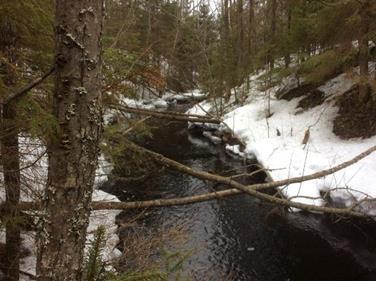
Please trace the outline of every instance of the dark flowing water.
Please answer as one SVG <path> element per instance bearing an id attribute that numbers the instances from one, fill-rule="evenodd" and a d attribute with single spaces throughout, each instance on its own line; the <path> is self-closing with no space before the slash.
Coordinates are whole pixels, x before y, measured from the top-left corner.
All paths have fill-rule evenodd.
<path id="1" fill-rule="evenodd" d="M 298 214 L 289 214 L 285 216 L 276 215 L 272 206 L 245 195 L 240 195 L 223 200 L 206 202 L 184 206 L 150 209 L 141 222 L 145 227 L 153 230 L 173 228 L 177 226 L 185 233 L 186 239 L 182 242 L 169 245 L 178 250 L 192 250 L 185 264 L 184 268 L 193 280 L 302 281 L 357 281 L 376 280 L 376 230 L 373 224 L 342 220 L 335 221 L 318 216 Z M 232 174 L 238 174 L 249 170 L 249 163 L 226 155 L 221 147 L 215 147 L 198 136 L 190 135 L 185 124 L 169 123 L 165 122 L 154 134 L 154 139 L 143 143 L 144 146 L 196 169 L 229 174 L 229 170 L 238 169 Z M 122 201 L 180 197 L 203 193 L 224 188 L 214 184 L 205 182 L 186 175 L 167 170 L 144 182 L 125 186 L 108 183 L 104 189 L 118 196 Z M 120 220 L 129 216 L 128 212 L 118 216 Z M 262 176 L 253 180 L 262 180 Z"/>

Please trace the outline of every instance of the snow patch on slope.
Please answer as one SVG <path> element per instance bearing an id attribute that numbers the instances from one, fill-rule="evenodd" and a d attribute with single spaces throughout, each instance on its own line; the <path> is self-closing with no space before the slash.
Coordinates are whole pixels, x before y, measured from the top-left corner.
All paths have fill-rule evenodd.
<path id="1" fill-rule="evenodd" d="M 337 97 L 355 85 L 355 81 L 350 75 L 342 74 L 317 88 L 325 94 L 325 101 L 320 105 L 304 111 L 297 107 L 302 97 L 296 98 L 290 101 L 275 99 L 276 92 L 282 87 L 287 88 L 293 88 L 286 79 L 285 83 L 265 91 L 258 90 L 257 76 L 253 76 L 246 104 L 242 106 L 234 105 L 229 113 L 224 115 L 223 120 L 226 125 L 221 127 L 221 130 L 231 129 L 237 137 L 245 143 L 246 147 L 244 151 L 240 151 L 238 146 L 226 146 L 226 149 L 243 156 L 254 155 L 261 164 L 268 170 L 272 180 L 279 180 L 311 174 L 337 165 L 352 158 L 376 144 L 376 136 L 368 139 L 359 139 L 343 140 L 332 133 L 333 121 L 337 115 L 338 109 L 335 103 Z M 302 183 L 292 184 L 280 188 L 284 195 L 292 201 L 321 206 L 325 204 L 321 194 L 326 193 L 330 198 L 348 207 L 364 199 L 376 198 L 376 189 L 374 185 L 376 181 L 376 154 L 373 154 L 351 166 L 332 175 Z M 212 111 L 214 106 L 206 101 L 188 112 L 205 115 L 207 111 Z M 376 215 L 376 201 L 368 201 L 358 206 L 361 210 L 371 215 Z M 307 145 L 302 143 L 308 128 L 311 133 Z M 290 79 L 290 83 L 294 84 L 294 79 Z M 201 105 L 205 110 L 200 109 Z M 270 112 L 271 116 L 267 118 Z"/>

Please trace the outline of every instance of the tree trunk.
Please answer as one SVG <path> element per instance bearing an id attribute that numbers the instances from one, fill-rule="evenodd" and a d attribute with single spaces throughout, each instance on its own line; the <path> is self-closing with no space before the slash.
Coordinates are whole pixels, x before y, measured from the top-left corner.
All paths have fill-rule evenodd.
<path id="1" fill-rule="evenodd" d="M 20 245 L 21 241 L 20 234 L 20 227 L 17 221 L 19 214 L 17 207 L 20 197 L 20 161 L 19 156 L 18 133 L 17 127 L 15 123 L 15 118 L 16 114 L 13 104 L 3 105 L 2 120 L 1 151 L 4 179 L 4 183 L 6 194 L 6 202 L 8 205 L 9 211 L 5 220 L 6 232 L 6 258 L 4 266 L 5 274 L 5 280 L 10 281 L 19 281 L 19 273 Z"/>
<path id="2" fill-rule="evenodd" d="M 239 85 L 243 82 L 243 78 L 245 75 L 245 69 L 246 65 L 244 59 L 244 34 L 243 13 L 243 0 L 238 0 L 237 5 L 238 28 L 238 32 L 237 36 L 238 36 L 236 52 L 237 52 L 237 84 L 240 84 Z"/>
<path id="3" fill-rule="evenodd" d="M 290 35 L 291 25 L 292 17 L 292 13 L 291 0 L 287 0 L 286 3 L 286 8 L 287 26 L 287 33 L 289 37 Z M 291 62 L 291 57 L 289 51 L 290 50 L 286 50 L 287 52 L 285 55 L 284 59 L 285 61 L 285 68 L 287 68 L 290 66 Z M 290 38 L 289 39 L 290 41 Z"/>
<path id="4" fill-rule="evenodd" d="M 360 73 L 359 94 L 359 102 L 362 103 L 366 102 L 368 100 L 369 88 L 369 69 L 368 65 L 369 59 L 369 49 L 368 30 L 369 32 L 368 23 L 368 17 L 367 12 L 368 6 L 366 2 L 362 6 L 360 12 L 361 20 L 361 24 L 359 32 L 359 37 L 358 41 L 359 49 L 359 56 L 358 60 L 359 60 Z"/>
<path id="5" fill-rule="evenodd" d="M 44 216 L 41 217 L 38 239 L 37 272 L 37 280 L 44 281 L 82 280 L 82 274 L 83 256 L 90 211 L 89 206 L 92 194 L 99 149 L 98 147 L 102 132 L 101 83 L 101 36 L 104 11 L 104 0 L 56 0 L 55 31 L 56 53 L 57 66 L 55 88 L 53 99 L 53 111 L 59 125 L 57 137 L 49 142 L 48 147 L 49 163 L 47 185 L 42 207 Z"/>
<path id="6" fill-rule="evenodd" d="M 268 62 L 271 70 L 275 69 L 274 68 L 274 51 L 275 45 L 276 23 L 277 19 L 276 17 L 277 1 L 275 0 L 271 0 L 270 7 L 270 43 L 268 47 Z"/>
<path id="7" fill-rule="evenodd" d="M 6 281 L 19 281 L 19 269 L 20 247 L 21 240 L 20 235 L 20 227 L 17 222 L 19 214 L 16 207 L 20 198 L 20 163 L 18 139 L 18 133 L 16 121 L 16 112 L 14 108 L 14 102 L 3 106 L 1 114 L 1 134 L 0 138 L 1 148 L 1 160 L 3 168 L 4 182 L 6 197 L 6 204 L 8 204 L 9 211 L 6 215 L 5 221 L 6 231 L 6 238 L 4 272 Z M 11 23 L 7 18 L 3 18 L 0 24 L 0 48 L 1 52 L 10 64 L 16 63 L 16 54 L 15 50 L 17 41 L 16 31 Z M 5 64 L 3 72 L 5 74 L 3 78 L 4 84 L 9 87 L 13 87 L 15 83 L 15 75 L 10 67 Z"/>
<path id="8" fill-rule="evenodd" d="M 359 99 L 360 103 L 367 101 L 368 97 L 368 79 L 369 75 L 368 60 L 368 39 L 364 36 L 358 41 L 359 47 L 359 59 L 360 73 L 359 94 Z"/>
<path id="9" fill-rule="evenodd" d="M 224 0 L 223 6 L 222 7 L 224 31 L 223 32 L 223 36 L 224 40 L 222 40 L 222 41 L 224 45 L 224 66 L 225 88 L 224 86 L 225 93 L 224 97 L 227 102 L 230 98 L 231 94 L 231 85 L 230 87 L 231 81 L 230 68 L 232 57 L 231 52 L 230 31 L 230 23 L 229 6 L 229 2 L 228 0 Z"/>
<path id="10" fill-rule="evenodd" d="M 255 18 L 255 13 L 254 0 L 249 0 L 249 17 L 248 21 L 249 27 L 248 49 L 248 53 L 251 58 L 250 62 L 254 61 L 252 57 L 255 56 L 256 51 L 255 50 L 256 33 L 255 26 L 256 23 Z"/>
<path id="11" fill-rule="evenodd" d="M 146 39 L 146 47 L 149 47 L 151 38 L 152 30 L 152 25 L 153 21 L 152 14 L 152 2 L 151 4 L 149 0 L 147 3 L 147 5 L 148 21 Z"/>

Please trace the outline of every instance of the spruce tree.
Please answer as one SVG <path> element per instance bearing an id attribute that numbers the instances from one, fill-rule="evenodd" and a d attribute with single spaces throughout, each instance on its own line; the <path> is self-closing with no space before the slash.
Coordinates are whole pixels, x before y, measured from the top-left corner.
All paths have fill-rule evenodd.
<path id="1" fill-rule="evenodd" d="M 104 12 L 104 1 L 100 0 L 57 0 L 55 4 L 55 40 L 56 68 L 55 89 L 53 95 L 53 113 L 58 123 L 56 137 L 48 142 L 49 163 L 47 185 L 44 198 L 41 206 L 43 211 L 39 222 L 37 266 L 37 281 L 44 281 L 82 280 L 84 250 L 86 239 L 86 232 L 89 221 L 90 207 L 102 129 L 102 111 L 101 82 L 102 54 L 101 41 Z"/>

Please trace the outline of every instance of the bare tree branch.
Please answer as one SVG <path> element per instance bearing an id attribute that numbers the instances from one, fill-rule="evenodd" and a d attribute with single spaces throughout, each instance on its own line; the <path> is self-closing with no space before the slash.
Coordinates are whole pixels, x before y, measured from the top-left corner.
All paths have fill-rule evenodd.
<path id="1" fill-rule="evenodd" d="M 93 210 L 106 209 L 127 209 L 136 208 L 163 207 L 177 205 L 183 205 L 223 198 L 229 196 L 238 194 L 243 192 L 267 202 L 284 206 L 296 208 L 310 212 L 318 212 L 358 217 L 372 217 L 354 209 L 353 205 L 347 208 L 340 208 L 317 206 L 291 201 L 288 199 L 280 198 L 260 192 L 259 190 L 278 187 L 284 185 L 306 181 L 319 178 L 328 175 L 332 174 L 357 162 L 376 151 L 376 145 L 370 148 L 352 159 L 330 169 L 309 175 L 305 176 L 267 183 L 255 184 L 247 186 L 235 181 L 230 177 L 225 177 L 196 170 L 170 159 L 129 142 L 129 147 L 134 150 L 145 153 L 152 157 L 165 166 L 178 171 L 185 173 L 203 180 L 220 183 L 234 188 L 221 191 L 186 197 L 181 198 L 161 199 L 145 201 L 127 202 L 92 202 L 91 206 Z M 39 203 L 32 203 L 24 202 L 19 205 L 20 210 L 40 209 Z M 1 210 L 7 207 L 3 204 L 0 208 Z"/>
<path id="2" fill-rule="evenodd" d="M 20 98 L 23 96 L 32 89 L 40 84 L 54 72 L 56 68 L 55 65 L 49 69 L 44 75 L 36 79 L 27 85 L 23 87 L 17 91 L 13 93 L 12 93 L 6 97 L 1 101 L 0 102 L 2 104 L 7 104 L 12 101 L 16 99 Z"/>
<path id="3" fill-rule="evenodd" d="M 376 145 L 368 149 L 362 153 L 349 160 L 329 169 L 324 170 L 309 175 L 282 180 L 265 183 L 254 184 L 247 187 L 253 190 L 261 190 L 273 188 L 285 185 L 307 181 L 323 177 L 332 174 L 348 167 L 352 165 L 376 151 Z M 228 183 L 229 179 L 231 182 L 231 177 L 224 177 L 208 173 L 207 172 L 197 171 L 173 160 L 165 157 L 162 155 L 151 151 L 141 147 L 129 141 L 129 148 L 137 151 L 145 153 L 152 157 L 159 162 L 171 168 L 179 171 L 199 178 L 205 180 L 217 181 L 219 179 L 225 179 L 224 183 Z"/>
<path id="4" fill-rule="evenodd" d="M 225 177 L 201 171 L 198 171 L 184 165 L 173 160 L 167 158 L 160 154 L 151 151 L 130 142 L 129 148 L 147 154 L 165 166 L 201 179 L 219 183 L 235 188 L 261 200 L 272 203 L 288 207 L 292 207 L 311 212 L 322 212 L 343 215 L 349 215 L 359 217 L 364 217 L 368 215 L 360 212 L 354 211 L 350 208 L 343 208 L 345 209 L 318 206 L 300 203 L 281 198 L 279 198 L 259 192 L 259 190 L 274 188 L 285 185 L 307 181 L 323 177 L 334 173 L 352 165 L 376 151 L 376 146 L 372 147 L 348 161 L 342 163 L 332 168 L 305 176 L 267 183 L 255 184 L 246 186 L 235 181 L 230 177 Z"/>

